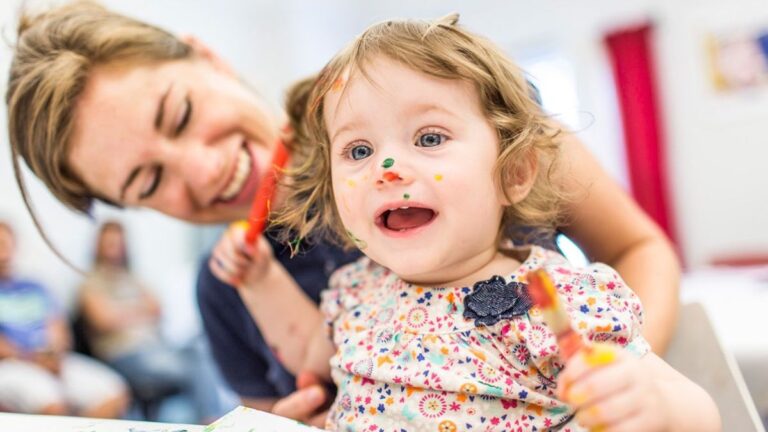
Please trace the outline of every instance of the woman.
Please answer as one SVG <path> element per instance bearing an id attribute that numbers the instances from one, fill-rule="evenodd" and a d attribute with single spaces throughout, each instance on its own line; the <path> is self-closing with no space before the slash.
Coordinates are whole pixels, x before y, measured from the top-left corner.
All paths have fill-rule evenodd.
<path id="1" fill-rule="evenodd" d="M 78 212 L 87 213 L 95 199 L 120 206 L 147 207 L 190 222 L 229 222 L 246 217 L 251 200 L 266 168 L 283 122 L 282 117 L 270 112 L 218 57 L 195 40 L 183 41 L 160 29 L 110 12 L 90 3 L 75 3 L 22 19 L 6 95 L 9 115 L 9 129 L 17 177 L 19 155 L 59 200 Z M 662 353 L 671 336 L 677 305 L 679 264 L 667 240 L 656 226 L 605 172 L 573 135 L 563 136 L 564 178 L 575 179 L 565 187 L 584 196 L 569 207 L 570 223 L 561 228 L 595 260 L 606 262 L 616 268 L 641 297 L 647 311 L 645 335 L 655 350 Z M 274 408 L 279 414 L 306 419 L 306 414 L 323 401 L 317 387 L 312 386 L 278 403 Z M 269 304 L 249 305 L 249 311 L 260 322 L 260 308 L 280 308 L 279 300 L 287 303 L 298 318 L 295 323 L 282 323 L 285 332 L 302 331 L 301 312 L 315 307 L 305 296 L 290 301 L 282 297 Z M 243 233 L 233 228 L 215 253 L 236 253 Z M 211 270 L 226 279 L 228 270 L 212 259 Z M 204 268 L 200 291 L 212 286 Z M 247 303 L 251 286 L 237 292 Z M 287 251 L 275 249 L 277 259 L 286 258 Z M 321 259 L 306 266 L 323 266 L 329 263 Z M 343 259 L 334 257 L 330 264 L 341 264 Z M 217 327 L 208 317 L 206 328 Z M 259 407 L 269 407 L 271 399 Z"/>

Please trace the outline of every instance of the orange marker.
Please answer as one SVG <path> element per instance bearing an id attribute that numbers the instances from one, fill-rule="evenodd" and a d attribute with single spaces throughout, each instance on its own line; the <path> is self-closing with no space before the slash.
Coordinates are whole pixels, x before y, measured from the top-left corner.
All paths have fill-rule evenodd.
<path id="1" fill-rule="evenodd" d="M 281 175 L 283 170 L 287 163 L 289 154 L 281 138 L 277 143 L 273 155 L 269 171 L 264 177 L 258 189 L 250 211 L 248 219 L 249 227 L 246 233 L 246 242 L 250 245 L 255 246 L 258 238 L 264 230 L 270 209 L 270 205 L 274 195 L 277 181 Z"/>
<path id="2" fill-rule="evenodd" d="M 527 273 L 528 289 L 533 301 L 541 311 L 545 322 L 551 330 L 555 334 L 562 358 L 567 361 L 578 351 L 582 349 L 587 363 L 591 366 L 598 366 L 608 364 L 614 361 L 616 355 L 614 347 L 604 344 L 587 344 L 571 326 L 569 316 L 560 303 L 558 294 L 551 278 L 544 269 L 538 269 Z"/>
<path id="3" fill-rule="evenodd" d="M 574 354 L 580 349 L 584 347 L 584 343 L 581 337 L 570 325 L 570 319 L 567 313 L 560 303 L 557 291 L 551 278 L 547 272 L 543 269 L 538 269 L 527 273 L 528 289 L 533 301 L 542 312 L 544 320 L 556 337 L 562 358 L 567 361 Z"/>

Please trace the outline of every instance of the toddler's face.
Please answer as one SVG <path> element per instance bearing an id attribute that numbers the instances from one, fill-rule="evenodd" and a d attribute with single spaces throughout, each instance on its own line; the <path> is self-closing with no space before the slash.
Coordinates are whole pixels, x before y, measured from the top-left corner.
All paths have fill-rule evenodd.
<path id="1" fill-rule="evenodd" d="M 493 179 L 493 168 L 498 156 L 499 144 L 496 132 L 483 115 L 477 92 L 472 84 L 463 81 L 439 79 L 411 69 L 385 57 L 378 57 L 366 66 L 367 76 L 354 72 L 349 81 L 337 83 L 325 98 L 325 120 L 331 143 L 332 182 L 338 211 L 350 236 L 369 257 L 392 270 L 408 281 L 425 284 L 445 284 L 460 278 L 479 263 L 492 257 L 496 250 L 496 237 L 502 214 L 502 199 Z"/>

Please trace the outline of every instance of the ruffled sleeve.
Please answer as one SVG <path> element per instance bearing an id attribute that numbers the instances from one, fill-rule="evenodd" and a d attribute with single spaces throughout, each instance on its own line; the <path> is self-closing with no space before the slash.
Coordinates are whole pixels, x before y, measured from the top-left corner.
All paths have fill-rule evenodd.
<path id="1" fill-rule="evenodd" d="M 627 285 L 613 268 L 601 263 L 596 263 L 583 268 L 577 269 L 561 265 L 548 266 L 547 270 L 554 279 L 561 300 L 571 318 L 571 326 L 587 340 L 595 342 L 609 342 L 620 346 L 640 357 L 649 352 L 651 348 L 641 333 L 643 321 L 643 308 L 639 298 Z"/>
<path id="2" fill-rule="evenodd" d="M 609 342 L 623 347 L 638 356 L 642 356 L 650 351 L 650 347 L 642 335 L 643 309 L 639 298 L 626 284 L 614 269 L 601 263 L 595 263 L 583 269 L 562 271 L 562 277 L 558 277 L 558 290 L 569 314 L 574 328 L 587 340 L 598 342 Z"/>
<path id="3" fill-rule="evenodd" d="M 640 357 L 650 351 L 650 347 L 642 335 L 643 310 L 639 298 L 624 282 L 615 270 L 604 264 L 593 264 L 585 268 L 574 268 L 561 258 L 541 263 L 552 277 L 562 303 L 570 317 L 572 327 L 587 341 L 613 343 Z M 549 387 L 554 385 L 558 372 L 564 365 L 560 355 L 555 336 L 546 325 L 539 310 L 534 307 L 529 311 L 528 319 L 516 319 L 507 323 L 498 323 L 493 330 L 493 336 L 502 337 L 505 342 L 503 357 L 519 371 L 530 371 L 525 378 L 533 380 L 528 385 Z"/>

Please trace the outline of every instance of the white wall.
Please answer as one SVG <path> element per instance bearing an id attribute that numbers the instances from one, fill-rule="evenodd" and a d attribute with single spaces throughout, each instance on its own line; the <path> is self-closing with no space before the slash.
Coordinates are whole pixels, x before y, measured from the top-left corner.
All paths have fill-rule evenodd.
<path id="1" fill-rule="evenodd" d="M 544 47 L 558 49 L 573 65 L 586 127 L 579 133 L 619 182 L 625 182 L 622 147 L 612 83 L 601 37 L 608 29 L 650 18 L 657 26 L 658 63 L 668 141 L 674 201 L 683 248 L 689 265 L 701 265 L 717 254 L 743 250 L 768 250 L 768 230 L 761 225 L 768 217 L 763 191 L 768 185 L 768 170 L 763 168 L 768 157 L 761 120 L 768 112 L 768 88 L 732 95 L 716 94 L 707 80 L 704 38 L 710 32 L 759 25 L 768 26 L 768 8 L 759 0 L 720 1 L 712 0 L 638 0 L 631 2 L 596 0 L 440 1 L 436 0 L 371 2 L 333 0 L 318 2 L 298 0 L 271 1 L 135 0 L 109 0 L 107 5 L 182 33 L 192 33 L 205 41 L 278 107 L 284 90 L 291 81 L 319 69 L 336 50 L 370 23 L 393 17 L 433 18 L 454 11 L 461 12 L 464 25 L 491 38 L 516 57 Z M 198 230 L 152 213 L 131 211 L 121 214 L 129 227 L 134 262 L 140 275 L 167 297 L 185 293 L 189 305 L 193 270 L 200 246 Z M 66 300 L 79 279 L 50 253 L 32 228 L 13 181 L 7 147 L 5 124 L 0 127 L 0 180 L 0 216 L 12 219 L 23 241 L 20 260 L 23 267 L 46 280 Z M 36 206 L 55 243 L 77 263 L 87 265 L 95 224 L 62 209 L 31 176 L 27 176 Z M 6 39 L 12 40 L 15 9 L 22 0 L 0 1 L 0 25 Z M 8 48 L 1 47 L 0 66 L 4 76 L 9 63 Z M 101 209 L 97 217 L 109 213 Z"/>

